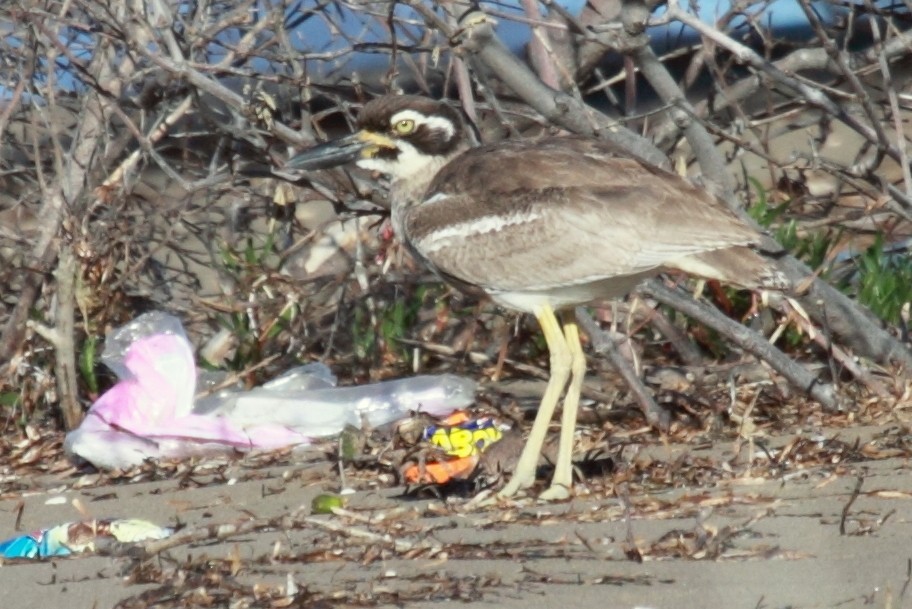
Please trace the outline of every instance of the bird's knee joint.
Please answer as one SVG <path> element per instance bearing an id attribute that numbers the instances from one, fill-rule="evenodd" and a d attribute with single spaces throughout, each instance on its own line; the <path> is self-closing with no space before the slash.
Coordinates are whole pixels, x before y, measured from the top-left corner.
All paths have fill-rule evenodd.
<path id="1" fill-rule="evenodd" d="M 550 355 L 550 362 L 552 370 L 557 369 L 569 370 L 573 365 L 574 359 L 569 351 L 554 349 L 552 349 Z"/>
<path id="2" fill-rule="evenodd" d="M 571 370 L 575 376 L 581 377 L 585 375 L 586 371 L 586 362 L 585 357 L 576 357 L 572 359 L 571 366 Z"/>

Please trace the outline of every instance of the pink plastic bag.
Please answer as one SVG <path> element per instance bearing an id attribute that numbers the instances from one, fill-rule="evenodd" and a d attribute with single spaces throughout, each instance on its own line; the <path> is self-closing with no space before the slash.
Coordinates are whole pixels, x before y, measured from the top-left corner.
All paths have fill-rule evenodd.
<path id="1" fill-rule="evenodd" d="M 269 449 L 310 443 L 308 436 L 285 427 L 271 424 L 241 426 L 216 412 L 203 415 L 193 413 L 197 374 L 191 346 L 178 320 L 162 313 L 148 313 L 116 331 L 108 342 L 103 359 L 122 379 L 93 404 L 81 426 L 66 437 L 65 448 L 70 454 L 79 456 L 102 468 L 130 467 L 148 459 L 172 459 L 234 450 Z"/>
<path id="2" fill-rule="evenodd" d="M 197 374 L 192 348 L 178 319 L 158 311 L 141 316 L 108 336 L 102 360 L 121 380 L 93 404 L 81 426 L 67 436 L 64 446 L 69 454 L 80 457 L 103 469 L 128 468 L 149 459 L 176 459 L 256 449 L 265 450 L 310 444 L 311 438 L 336 435 L 347 425 L 375 427 L 396 421 L 417 410 L 441 417 L 474 401 L 475 382 L 451 375 L 420 376 L 369 385 L 337 388 L 331 371 L 320 363 L 296 368 L 252 391 L 227 391 L 195 401 Z"/>

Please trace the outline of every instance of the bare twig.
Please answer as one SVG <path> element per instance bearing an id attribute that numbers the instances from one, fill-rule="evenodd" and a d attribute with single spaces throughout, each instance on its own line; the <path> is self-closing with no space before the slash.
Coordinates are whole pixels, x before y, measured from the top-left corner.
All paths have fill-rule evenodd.
<path id="1" fill-rule="evenodd" d="M 421 2 L 412 2 L 412 6 L 427 19 L 429 23 L 438 28 L 460 48 L 481 62 L 484 67 L 491 71 L 517 94 L 543 116 L 555 124 L 576 133 L 598 135 L 614 142 L 635 154 L 659 166 L 668 166 L 667 157 L 649 143 L 624 127 L 586 106 L 581 100 L 550 88 L 540 81 L 530 69 L 510 52 L 496 37 L 490 20 L 482 13 L 469 13 L 462 18 L 459 30 L 453 31 Z"/>
<path id="2" fill-rule="evenodd" d="M 656 403 L 640 379 L 630 362 L 621 355 L 612 338 L 603 332 L 584 308 L 578 307 L 575 312 L 577 321 L 589 336 L 596 353 L 608 356 L 609 360 L 621 375 L 635 396 L 645 417 L 650 425 L 662 430 L 668 430 L 670 423 L 670 415 Z"/>
<path id="3" fill-rule="evenodd" d="M 874 40 L 874 47 L 878 52 L 877 57 L 892 115 L 896 136 L 897 148 L 900 154 L 900 163 L 907 200 L 912 198 L 912 168 L 909 161 L 906 136 L 896 88 L 894 84 L 877 18 L 869 21 Z M 873 7 L 870 1 L 866 0 L 865 4 L 873 11 Z"/>
<path id="4" fill-rule="evenodd" d="M 846 296 L 815 277 L 809 288 L 809 292 L 802 300 L 802 304 L 816 322 L 822 323 L 825 314 L 835 333 L 860 353 L 884 363 L 894 361 L 912 369 L 912 352 L 877 324 Z M 729 187 L 729 178 L 718 150 L 712 145 L 703 126 L 694 120 L 686 123 L 687 136 L 708 179 L 722 187 L 721 198 L 749 224 L 759 229 L 756 223 L 739 207 Z M 724 44 L 739 57 L 760 69 L 765 69 L 803 94 L 809 90 L 816 91 L 814 98 L 822 100 L 819 105 L 842 114 L 846 114 L 822 93 L 804 82 L 782 73 L 747 47 L 729 38 L 720 32 L 700 22 L 699 31 L 719 44 Z M 644 72 L 666 103 L 682 103 L 683 95 L 664 67 L 650 56 L 650 51 L 638 51 L 638 58 L 645 60 L 647 68 Z M 796 286 L 814 275 L 807 266 L 792 256 L 785 256 L 780 259 L 780 266 Z M 625 8 L 624 24 L 635 36 L 645 17 L 642 5 L 628 4 Z M 699 20 L 674 4 L 670 3 L 668 17 L 692 25 Z M 777 247 L 770 238 L 765 246 L 774 251 Z M 826 313 L 821 305 L 824 301 L 828 304 Z"/>
<path id="5" fill-rule="evenodd" d="M 716 44 L 732 53 L 739 61 L 763 73 L 775 83 L 795 92 L 799 98 L 837 118 L 872 142 L 879 142 L 893 159 L 900 163 L 902 157 L 895 145 L 880 140 L 874 127 L 863 122 L 846 110 L 844 106 L 835 102 L 819 88 L 806 81 L 786 73 L 759 55 L 747 46 L 735 40 L 716 29 L 702 22 L 699 18 L 680 7 L 677 0 L 670 0 L 667 9 L 667 17 L 678 21 L 693 28 Z"/>
<path id="6" fill-rule="evenodd" d="M 659 280 L 653 279 L 643 284 L 640 290 L 657 300 L 689 316 L 724 335 L 742 348 L 767 362 L 799 389 L 812 397 L 828 410 L 839 410 L 841 407 L 831 386 L 823 382 L 802 366 L 792 361 L 762 337 L 751 330 L 722 315 L 716 310 L 690 298 L 680 290 L 673 290 L 662 284 Z"/>
<path id="7" fill-rule="evenodd" d="M 856 479 L 855 485 L 848 501 L 845 503 L 841 512 L 839 530 L 840 535 L 846 535 L 846 523 L 852 506 L 860 495 L 864 479 L 864 475 L 858 475 Z"/>
<path id="8" fill-rule="evenodd" d="M 55 240 L 62 225 L 67 207 L 81 200 L 85 186 L 91 181 L 86 177 L 99 156 L 97 148 L 105 128 L 103 121 L 107 113 L 105 107 L 111 101 L 98 93 L 86 95 L 82 122 L 78 125 L 68 157 L 65 170 L 57 176 L 58 184 L 51 190 L 42 207 L 42 230 L 32 250 L 31 256 L 40 272 L 46 272 L 53 264 L 57 257 L 57 244 Z M 12 313 L 0 337 L 0 361 L 10 361 L 14 352 L 18 349 L 25 332 L 25 321 L 38 293 L 42 277 L 31 272 L 22 272 L 23 288 Z M 96 76 L 96 81 L 105 82 L 110 92 L 118 93 L 123 80 L 118 78 L 113 68 L 115 64 L 110 56 L 111 48 L 100 48 L 92 59 L 88 72 Z M 123 62 L 117 68 L 128 71 L 132 68 L 129 62 Z M 50 70 L 56 69 L 56 65 L 52 63 Z M 63 171 L 63 162 L 58 166 Z"/>
<path id="9" fill-rule="evenodd" d="M 413 541 L 395 538 L 387 533 L 377 533 L 364 528 L 356 527 L 345 520 L 293 514 L 277 518 L 253 518 L 237 523 L 223 523 L 187 529 L 174 534 L 167 538 L 136 544 L 115 545 L 105 550 L 104 554 L 136 556 L 148 558 L 178 547 L 200 542 L 219 541 L 261 530 L 290 530 L 295 528 L 310 527 L 368 542 L 387 545 L 398 552 L 408 552 L 416 550 L 432 550 L 439 545 L 431 541 Z"/>

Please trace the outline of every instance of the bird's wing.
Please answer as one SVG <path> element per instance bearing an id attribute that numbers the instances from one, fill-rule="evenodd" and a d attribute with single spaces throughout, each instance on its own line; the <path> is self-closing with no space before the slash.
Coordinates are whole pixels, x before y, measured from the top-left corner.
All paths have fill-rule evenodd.
<path id="1" fill-rule="evenodd" d="M 488 290 L 541 290 L 652 271 L 685 256 L 752 243 L 760 237 L 711 195 L 675 175 L 618 154 L 613 147 L 585 138 L 552 138 L 537 142 L 520 141 L 472 150 L 443 169 L 434 180 L 424 202 L 407 210 L 405 217 L 406 238 L 420 257 L 443 274 Z"/>

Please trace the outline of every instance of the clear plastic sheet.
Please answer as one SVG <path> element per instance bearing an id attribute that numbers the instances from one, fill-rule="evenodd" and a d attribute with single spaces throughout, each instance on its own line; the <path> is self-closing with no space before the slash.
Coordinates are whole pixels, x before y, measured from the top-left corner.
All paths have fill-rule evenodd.
<path id="1" fill-rule="evenodd" d="M 308 444 L 313 438 L 336 435 L 347 425 L 376 427 L 397 421 L 413 412 L 426 412 L 439 418 L 474 401 L 475 381 L 452 375 L 419 376 L 355 387 L 335 387 L 336 379 L 323 364 L 311 364 L 293 369 L 261 387 L 248 391 L 225 391 L 194 400 L 198 379 L 192 348 L 178 319 L 165 313 L 155 312 L 143 315 L 109 335 L 101 360 L 117 374 L 120 381 L 93 404 L 81 426 L 67 435 L 64 449 L 102 469 L 127 468 L 149 459 L 177 459 L 242 450 L 267 450 Z"/>

